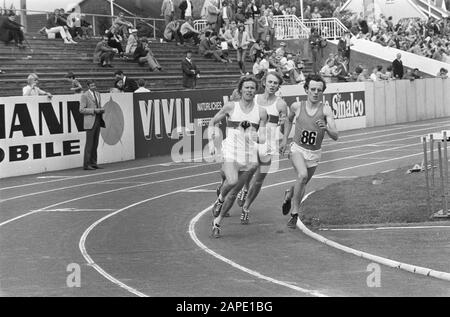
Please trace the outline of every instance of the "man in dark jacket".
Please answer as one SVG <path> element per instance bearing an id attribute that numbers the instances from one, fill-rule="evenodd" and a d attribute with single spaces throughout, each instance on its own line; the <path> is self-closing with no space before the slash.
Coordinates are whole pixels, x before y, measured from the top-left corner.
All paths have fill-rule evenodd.
<path id="1" fill-rule="evenodd" d="M 17 16 L 12 12 L 5 16 L 0 16 L 0 41 L 2 41 L 6 44 L 13 40 L 14 40 L 15 44 L 20 48 L 24 48 L 25 47 L 22 43 L 24 39 L 24 36 L 21 25 L 15 21 Z"/>
<path id="2" fill-rule="evenodd" d="M 180 19 L 184 20 L 188 17 L 192 17 L 193 10 L 194 8 L 191 0 L 184 0 L 180 3 L 179 8 L 181 11 Z"/>
<path id="3" fill-rule="evenodd" d="M 123 91 L 126 92 L 134 92 L 137 88 L 138 90 L 138 86 L 135 80 L 131 79 L 124 75 L 123 71 L 119 70 L 117 71 L 116 71 L 114 75 L 115 75 L 116 79 L 122 79 L 123 83 Z"/>
<path id="4" fill-rule="evenodd" d="M 200 72 L 195 64 L 192 59 L 192 52 L 187 50 L 186 54 L 186 58 L 182 60 L 181 65 L 182 70 L 183 74 L 183 87 L 187 88 L 188 89 L 195 89 L 196 83 L 196 81 L 199 76 Z"/>
<path id="5" fill-rule="evenodd" d="M 403 64 L 401 58 L 401 54 L 399 53 L 398 52 L 397 57 L 393 62 L 392 64 L 393 70 L 393 74 L 394 78 L 398 79 L 402 79 L 404 75 L 404 71 Z"/>

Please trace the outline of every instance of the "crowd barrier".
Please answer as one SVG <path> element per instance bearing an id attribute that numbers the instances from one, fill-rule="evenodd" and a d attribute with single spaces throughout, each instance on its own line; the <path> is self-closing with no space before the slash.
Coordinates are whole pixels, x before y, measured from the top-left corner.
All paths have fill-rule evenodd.
<path id="1" fill-rule="evenodd" d="M 210 119 L 229 99 L 233 89 L 216 89 L 145 93 L 102 94 L 102 103 L 106 110 L 104 117 L 107 127 L 101 130 L 101 138 L 98 150 L 99 164 L 144 158 L 160 155 L 171 155 L 174 161 L 192 161 L 194 153 L 203 153 L 203 157 L 207 157 L 207 135 L 206 128 Z M 82 167 L 85 136 L 82 125 L 83 117 L 78 111 L 80 94 L 55 96 L 50 101 L 46 96 L 34 97 L 12 97 L 0 98 L 0 178 L 73 168 Z M 338 130 L 342 131 L 444 117 L 450 116 L 450 80 L 437 78 L 410 81 L 406 80 L 385 82 L 329 83 L 324 95 L 324 102 L 332 108 Z M 280 94 L 290 106 L 295 101 L 307 99 L 302 85 L 291 85 L 281 87 Z M 219 127 L 224 131 L 224 121 Z"/>

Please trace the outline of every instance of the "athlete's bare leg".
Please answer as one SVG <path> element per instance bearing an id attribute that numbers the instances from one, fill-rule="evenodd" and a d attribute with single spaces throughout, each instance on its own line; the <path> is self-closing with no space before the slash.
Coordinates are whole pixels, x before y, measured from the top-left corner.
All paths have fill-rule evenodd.
<path id="1" fill-rule="evenodd" d="M 256 198 L 260 191 L 261 191 L 262 185 L 267 175 L 267 173 L 263 173 L 261 170 L 261 166 L 259 166 L 257 170 L 249 188 L 249 190 L 247 198 L 243 206 L 243 209 L 248 211 L 250 207 L 250 206 Z"/>
<path id="2" fill-rule="evenodd" d="M 316 167 L 307 168 L 306 163 L 302 154 L 300 153 L 291 153 L 291 161 L 295 169 L 297 178 L 296 183 L 294 187 L 293 200 L 293 208 L 290 215 L 295 215 L 302 211 L 300 209 L 301 207 L 301 203 L 303 198 L 306 191 L 306 186 L 315 173 Z"/>

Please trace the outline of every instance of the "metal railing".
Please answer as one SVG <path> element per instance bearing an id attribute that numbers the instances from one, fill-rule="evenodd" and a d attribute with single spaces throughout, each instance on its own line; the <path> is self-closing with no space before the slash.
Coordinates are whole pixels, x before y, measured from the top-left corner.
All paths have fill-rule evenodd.
<path id="1" fill-rule="evenodd" d="M 294 15 L 283 15 L 281 16 L 274 16 L 272 19 L 274 23 L 275 37 L 278 40 L 283 40 L 303 38 L 308 38 L 312 28 L 317 29 L 322 37 L 326 39 L 338 39 L 348 30 L 340 20 L 336 18 L 328 18 L 309 20 L 302 20 Z M 194 23 L 194 27 L 197 31 L 201 32 L 207 27 L 207 20 L 196 20 Z"/>
<path id="2" fill-rule="evenodd" d="M 110 27 L 113 21 L 117 16 L 99 14 L 81 13 L 82 19 L 83 19 L 92 25 L 92 31 L 94 36 L 101 36 L 104 32 L 104 30 Z M 139 17 L 135 16 L 124 16 L 123 18 L 133 24 L 134 28 L 141 24 L 145 25 L 151 28 L 151 33 L 150 37 L 157 38 L 157 32 L 163 33 L 165 25 L 164 19 L 146 18 Z M 20 19 L 18 22 L 25 26 L 29 26 L 27 22 L 22 20 L 24 17 L 27 21 L 29 16 L 38 15 L 42 16 L 42 21 L 39 19 L 40 27 L 44 27 L 46 25 L 46 21 L 53 12 L 33 10 L 13 9 L 14 12 L 19 15 Z M 4 8 L 2 9 L 6 11 L 10 11 L 10 9 Z M 25 30 L 28 32 L 31 30 Z M 36 29 L 31 31 L 37 31 Z"/>

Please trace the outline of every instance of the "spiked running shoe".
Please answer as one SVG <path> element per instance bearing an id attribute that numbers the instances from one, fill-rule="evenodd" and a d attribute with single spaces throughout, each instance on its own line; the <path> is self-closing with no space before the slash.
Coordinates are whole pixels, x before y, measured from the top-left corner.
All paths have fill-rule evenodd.
<path id="1" fill-rule="evenodd" d="M 244 204 L 247 197 L 248 192 L 246 188 L 242 188 L 240 192 L 238 193 L 237 198 L 237 203 L 239 207 L 242 207 Z"/>
<path id="2" fill-rule="evenodd" d="M 220 238 L 220 225 L 214 223 L 214 220 L 212 224 L 212 229 L 211 236 L 214 238 Z"/>
<path id="3" fill-rule="evenodd" d="M 291 207 L 291 202 L 293 194 L 293 189 L 292 187 L 288 189 L 285 192 L 284 200 L 282 206 L 282 213 L 283 215 L 287 215 L 290 211 Z"/>
<path id="4" fill-rule="evenodd" d="M 242 225 L 248 225 L 249 223 L 249 211 L 244 209 L 243 207 L 242 210 L 240 220 Z"/>
<path id="5" fill-rule="evenodd" d="M 212 215 L 215 217 L 219 216 L 220 213 L 223 205 L 223 201 L 222 203 L 218 198 L 215 202 L 213 207 L 212 208 Z"/>
<path id="6" fill-rule="evenodd" d="M 297 214 L 292 215 L 291 213 L 291 217 L 287 224 L 287 227 L 292 229 L 296 229 L 297 227 L 298 214 Z"/>

